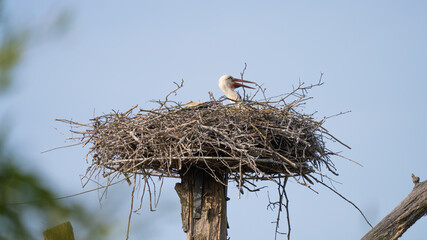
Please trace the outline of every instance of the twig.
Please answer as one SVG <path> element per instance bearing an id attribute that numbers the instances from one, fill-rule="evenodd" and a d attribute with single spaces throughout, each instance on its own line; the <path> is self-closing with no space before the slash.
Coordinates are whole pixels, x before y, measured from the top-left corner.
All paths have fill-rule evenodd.
<path id="1" fill-rule="evenodd" d="M 108 184 L 107 186 L 103 186 L 93 189 L 70 195 L 59 197 L 51 199 L 52 200 L 60 200 L 77 196 L 81 195 L 95 191 L 106 188 L 125 181 L 125 178 L 114 183 Z M 39 200 L 23 202 L 13 203 L 6 203 L 6 205 L 19 205 L 32 204 L 41 202 L 46 201 L 44 198 L 43 200 Z"/>
<path id="2" fill-rule="evenodd" d="M 346 201 L 355 207 L 360 213 L 368 225 L 372 228 L 374 228 L 373 227 L 361 210 L 351 201 L 346 198 L 338 192 L 332 188 L 321 181 L 320 181 L 316 178 L 312 176 L 311 176 L 316 182 L 324 186 L 332 191 Z"/>
<path id="3" fill-rule="evenodd" d="M 79 145 L 80 145 L 84 144 L 80 142 L 78 143 L 72 144 L 64 146 L 54 148 L 46 150 L 40 153 L 42 154 L 52 151 L 65 148 L 71 147 Z"/>
<path id="4" fill-rule="evenodd" d="M 287 219 L 288 228 L 288 232 L 287 234 L 288 240 L 290 240 L 291 228 L 290 220 L 289 205 L 289 200 L 285 189 L 288 178 L 286 176 L 284 182 L 283 186 L 283 190 L 284 196 L 286 201 L 284 205 L 285 207 Z"/>
<path id="5" fill-rule="evenodd" d="M 244 64 L 244 67 L 241 73 L 240 74 L 242 81 L 244 78 L 244 74 L 246 70 L 247 66 L 246 61 Z M 245 100 L 246 99 L 247 101 L 246 96 L 245 88 L 243 86 L 242 90 L 243 88 L 243 98 L 241 99 Z"/>
<path id="6" fill-rule="evenodd" d="M 130 228 L 131 218 L 133 211 L 134 194 L 136 185 L 136 174 L 134 175 L 134 179 L 133 186 L 131 196 L 131 202 L 129 214 L 128 219 L 127 227 L 126 240 L 130 239 L 129 238 L 129 232 Z"/>

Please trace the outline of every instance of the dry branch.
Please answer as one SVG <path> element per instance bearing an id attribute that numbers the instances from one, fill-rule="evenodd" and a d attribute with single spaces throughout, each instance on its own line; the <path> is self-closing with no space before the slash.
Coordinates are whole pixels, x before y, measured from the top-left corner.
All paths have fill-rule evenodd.
<path id="1" fill-rule="evenodd" d="M 413 176 L 413 180 L 415 185 L 413 189 L 405 199 L 389 214 L 382 220 L 370 231 L 361 239 L 363 240 L 393 240 L 397 239 L 419 219 L 427 214 L 427 180 L 421 183 L 418 182 L 417 177 Z"/>

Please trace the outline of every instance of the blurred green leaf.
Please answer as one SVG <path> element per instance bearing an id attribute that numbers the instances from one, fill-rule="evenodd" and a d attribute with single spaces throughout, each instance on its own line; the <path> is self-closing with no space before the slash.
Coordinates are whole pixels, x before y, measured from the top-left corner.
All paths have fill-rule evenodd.
<path id="1" fill-rule="evenodd" d="M 64 223 L 51 228 L 47 230 L 43 233 L 45 240 L 75 240 L 72 226 L 70 222 L 68 221 Z"/>
<path id="2" fill-rule="evenodd" d="M 4 91 L 8 88 L 11 82 L 12 77 L 11 73 L 17 65 L 21 59 L 22 54 L 26 40 L 26 34 L 14 34 L 7 36 L 0 40 L 1 43 L 0 48 L 0 90 Z"/>
<path id="3" fill-rule="evenodd" d="M 104 223 L 95 220 L 94 215 L 84 208 L 77 204 L 67 204 L 62 200 L 55 200 L 55 195 L 52 191 L 45 187 L 40 178 L 34 173 L 23 172 L 17 163 L 23 163 L 12 154 L 7 152 L 5 142 L 5 135 L 0 133 L 0 239 L 40 239 L 42 231 L 49 227 L 57 224 L 67 219 L 72 219 L 88 230 L 87 239 L 103 239 L 108 232 L 108 226 Z M 34 233 L 34 221 L 38 221 L 36 225 L 42 223 L 39 230 Z"/>
<path id="4" fill-rule="evenodd" d="M 20 159 L 15 152 L 8 150 L 6 143 L 8 127 L 2 126 L 0 121 L 0 240 L 7 239 L 23 239 L 27 240 L 36 239 L 41 239 L 43 231 L 66 220 L 71 220 L 77 226 L 81 228 L 74 231 L 80 231 L 85 233 L 81 239 L 104 239 L 110 228 L 103 220 L 95 219 L 96 215 L 79 204 L 70 199 L 64 200 L 55 200 L 56 194 L 50 188 L 46 187 L 38 173 L 25 171 L 20 166 L 31 159 Z M 3 11 L 3 1 L 0 0 L 0 94 L 6 92 L 13 81 L 13 74 L 22 58 L 25 51 L 32 32 L 21 30 L 10 31 L 5 20 L 6 17 Z M 62 14 L 53 27 L 66 31 L 66 26 L 69 22 L 69 17 Z"/>
<path id="5" fill-rule="evenodd" d="M 52 31 L 57 34 L 60 35 L 61 35 L 68 31 L 69 28 L 71 24 L 72 16 L 70 12 L 71 11 L 62 11 L 58 16 L 52 26 Z"/>

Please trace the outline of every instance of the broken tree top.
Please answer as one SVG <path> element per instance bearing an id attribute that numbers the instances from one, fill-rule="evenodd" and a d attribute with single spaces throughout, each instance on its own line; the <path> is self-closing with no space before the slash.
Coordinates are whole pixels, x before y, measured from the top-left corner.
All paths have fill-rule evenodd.
<path id="1" fill-rule="evenodd" d="M 160 102 L 157 109 L 144 110 L 134 107 L 122 113 L 114 112 L 91 119 L 89 124 L 82 124 L 66 120 L 58 120 L 71 124 L 73 133 L 83 146 L 90 146 L 87 159 L 92 163 L 87 172 L 101 172 L 104 176 L 116 173 L 137 173 L 145 175 L 169 177 L 178 177 L 180 172 L 192 166 L 213 174 L 226 174 L 245 179 L 273 179 L 279 177 L 293 177 L 305 185 L 312 182 L 314 173 L 324 175 L 322 167 L 337 175 L 334 165 L 330 159 L 330 155 L 339 155 L 325 147 L 325 140 L 330 139 L 342 144 L 322 126 L 326 118 L 316 122 L 312 115 L 302 113 L 297 109 L 309 99 L 303 94 L 299 94 L 296 90 L 303 92 L 307 90 L 300 86 L 291 93 L 282 96 L 275 100 L 264 98 L 263 102 L 246 99 L 237 103 L 227 104 L 223 103 L 224 99 L 216 100 L 211 97 L 211 101 L 194 106 L 167 101 Z M 83 126 L 84 130 L 74 129 Z M 287 99 L 293 96 L 293 100 Z"/>

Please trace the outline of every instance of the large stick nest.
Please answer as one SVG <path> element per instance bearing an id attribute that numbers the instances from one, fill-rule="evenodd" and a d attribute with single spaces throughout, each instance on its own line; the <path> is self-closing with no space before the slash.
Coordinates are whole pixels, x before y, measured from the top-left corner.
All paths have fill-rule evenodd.
<path id="1" fill-rule="evenodd" d="M 168 177 L 181 177 L 192 166 L 210 174 L 219 182 L 228 186 L 228 178 L 238 183 L 239 197 L 243 187 L 253 192 L 261 189 L 252 181 L 259 180 L 269 180 L 278 184 L 278 201 L 269 201 L 268 208 L 278 208 L 275 233 L 277 238 L 281 210 L 286 209 L 288 228 L 287 238 L 290 239 L 290 221 L 288 208 L 289 203 L 285 187 L 289 177 L 313 190 L 310 185 L 316 182 L 326 187 L 354 206 L 366 220 L 370 224 L 359 208 L 332 188 L 323 182 L 323 177 L 328 177 L 321 168 L 326 168 L 331 174 L 338 175 L 330 157 L 334 155 L 344 157 L 326 148 L 326 142 L 334 141 L 345 147 L 350 148 L 330 134 L 323 126 L 329 116 L 317 121 L 312 114 L 304 114 L 301 107 L 311 98 L 306 96 L 308 90 L 313 87 L 322 85 L 321 76 L 318 83 L 306 87 L 302 82 L 290 93 L 271 98 L 266 98 L 265 89 L 260 88 L 251 98 L 244 96 L 243 101 L 226 105 L 223 98 L 216 101 L 211 93 L 210 101 L 193 106 L 170 101 L 168 97 L 182 87 L 182 83 L 173 91 L 167 95 L 164 101 L 157 101 L 159 107 L 149 110 L 140 109 L 136 106 L 122 113 L 116 111 L 91 119 L 87 125 L 67 120 L 57 120 L 71 125 L 71 132 L 78 135 L 69 139 L 79 141 L 76 145 L 91 146 L 86 159 L 91 162 L 85 177 L 88 181 L 100 174 L 110 182 L 117 177 L 124 175 L 124 179 L 130 183 L 129 175 L 133 175 L 132 203 L 136 186 L 137 176 L 143 181 L 143 189 L 141 193 L 141 204 L 147 187 L 150 199 L 150 209 L 158 203 L 162 184 L 157 195 L 153 176 Z M 253 101 L 258 93 L 262 93 L 262 101 Z M 76 127 L 84 127 L 83 131 L 77 131 Z"/>
<path id="2" fill-rule="evenodd" d="M 317 121 L 310 115 L 299 112 L 299 107 L 309 99 L 304 93 L 308 88 L 301 85 L 289 94 L 280 97 L 274 101 L 266 98 L 262 101 L 245 100 L 235 104 L 224 104 L 222 100 L 216 101 L 211 95 L 211 101 L 191 107 L 186 105 L 168 101 L 159 101 L 159 108 L 150 110 L 136 110 L 137 105 L 124 113 L 114 112 L 91 119 L 89 124 L 82 124 L 62 119 L 73 126 L 87 126 L 85 131 L 71 131 L 80 134 L 78 138 L 83 145 L 90 145 L 89 157 L 92 161 L 88 173 L 100 169 L 105 176 L 114 173 L 134 173 L 175 177 L 191 166 L 196 167 L 214 175 L 227 174 L 235 179 L 274 179 L 278 177 L 292 177 L 302 184 L 313 183 L 310 179 L 313 173 L 320 173 L 323 166 L 336 175 L 335 167 L 329 157 L 336 154 L 325 147 L 325 139 L 337 140 L 322 125 L 325 119 Z M 297 97 L 288 103 L 290 96 Z"/>

